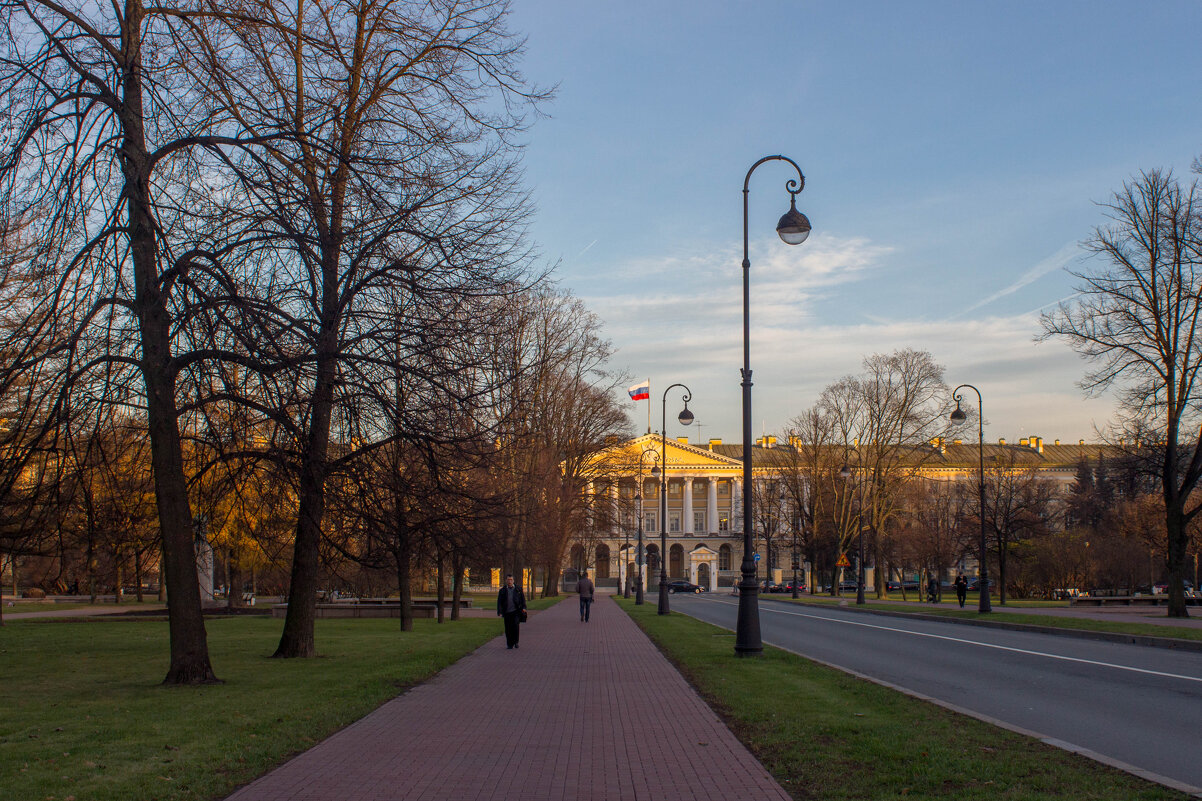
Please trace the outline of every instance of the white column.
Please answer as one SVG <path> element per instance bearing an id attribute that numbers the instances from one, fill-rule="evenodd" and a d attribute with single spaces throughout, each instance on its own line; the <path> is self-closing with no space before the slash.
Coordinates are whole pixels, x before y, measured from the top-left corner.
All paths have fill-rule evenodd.
<path id="1" fill-rule="evenodd" d="M 682 533 L 693 533 L 693 476 L 684 476 L 684 482 L 682 516 Z"/>
<path id="2" fill-rule="evenodd" d="M 741 512 L 742 498 L 742 478 L 734 478 L 732 482 L 730 517 L 730 533 L 742 532 L 742 516 Z"/>
<path id="3" fill-rule="evenodd" d="M 707 529 L 710 534 L 718 534 L 717 494 L 718 479 L 714 477 L 709 477 L 707 488 L 706 517 Z"/>
<path id="4" fill-rule="evenodd" d="M 619 489 L 616 481 L 609 485 L 609 510 L 611 523 L 610 528 L 611 535 L 615 537 L 620 537 L 620 533 L 621 521 L 619 517 L 620 512 L 619 495 Z"/>

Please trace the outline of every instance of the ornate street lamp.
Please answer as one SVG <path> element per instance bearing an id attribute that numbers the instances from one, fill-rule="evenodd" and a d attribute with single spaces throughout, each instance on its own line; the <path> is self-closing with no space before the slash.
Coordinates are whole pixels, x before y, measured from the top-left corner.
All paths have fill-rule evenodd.
<path id="1" fill-rule="evenodd" d="M 793 160 L 781 155 L 772 155 L 760 159 L 752 165 L 745 177 L 743 192 L 743 335 L 742 402 L 743 470 L 743 529 L 744 541 L 735 647 L 736 656 L 760 656 L 763 650 L 760 629 L 757 580 L 752 541 L 753 515 L 751 378 L 749 337 L 750 329 L 748 230 L 748 198 L 750 177 L 756 168 L 767 161 L 785 160 L 797 170 L 798 180 L 789 179 L 784 187 L 790 195 L 790 210 L 781 217 L 777 225 L 777 233 L 786 244 L 797 245 L 805 241 L 811 230 L 810 220 L 796 209 L 795 200 L 798 193 L 804 189 L 805 179 L 800 167 Z"/>
<path id="2" fill-rule="evenodd" d="M 979 463 L 979 507 L 980 529 L 978 582 L 979 590 L 978 613 L 990 613 L 991 609 L 987 565 L 987 548 L 985 514 L 985 480 L 983 456 L 983 402 L 980 391 L 972 384 L 962 384 L 953 389 L 953 398 L 956 402 L 956 408 L 950 415 L 951 422 L 958 425 L 963 424 L 966 420 L 966 414 L 961 408 L 962 395 L 958 391 L 964 388 L 972 389 L 978 395 L 978 441 Z"/>
<path id="3" fill-rule="evenodd" d="M 667 479 L 666 440 L 666 401 L 668 392 L 674 388 L 679 387 L 685 390 L 683 397 L 684 407 L 678 416 L 678 422 L 685 427 L 693 422 L 694 416 L 686 404 L 692 399 L 691 391 L 685 385 L 678 383 L 665 388 L 662 401 L 661 440 L 660 504 L 661 542 L 658 614 L 665 615 L 670 613 L 667 583 L 667 559 L 668 555 L 666 540 L 667 535 L 666 510 Z"/>
<path id="4" fill-rule="evenodd" d="M 635 604 L 641 606 L 644 602 L 644 586 L 643 567 L 645 559 L 643 536 L 643 467 L 648 454 L 652 456 L 653 465 L 650 472 L 653 477 L 659 475 L 659 454 L 652 448 L 647 448 L 642 451 L 639 462 L 638 485 L 636 497 L 638 512 L 638 525 L 637 534 L 638 540 L 636 557 L 637 577 L 637 583 L 635 593 Z"/>

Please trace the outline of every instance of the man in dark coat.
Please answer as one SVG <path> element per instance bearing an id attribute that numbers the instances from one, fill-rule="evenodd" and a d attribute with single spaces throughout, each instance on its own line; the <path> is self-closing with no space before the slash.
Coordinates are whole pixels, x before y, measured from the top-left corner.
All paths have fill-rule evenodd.
<path id="1" fill-rule="evenodd" d="M 507 648 L 512 649 L 519 647 L 519 626 L 521 618 L 527 608 L 523 590 L 515 585 L 513 575 L 509 573 L 506 577 L 506 586 L 500 589 L 497 602 L 497 615 L 503 617 Z"/>
<path id="2" fill-rule="evenodd" d="M 581 622 L 589 622 L 590 611 L 594 598 L 595 587 L 593 581 L 589 579 L 587 570 L 582 572 L 577 584 L 576 590 L 579 595 Z"/>
<path id="3" fill-rule="evenodd" d="M 957 599 L 960 607 L 964 608 L 966 600 L 968 583 L 966 578 L 963 574 L 959 574 L 954 582 Z"/>

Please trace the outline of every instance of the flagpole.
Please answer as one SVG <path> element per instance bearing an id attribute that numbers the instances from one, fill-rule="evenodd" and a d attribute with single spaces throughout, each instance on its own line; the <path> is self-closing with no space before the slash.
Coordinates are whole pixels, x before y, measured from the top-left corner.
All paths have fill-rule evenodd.
<path id="1" fill-rule="evenodd" d="M 647 411 L 648 420 L 647 425 L 647 434 L 651 434 L 651 415 L 650 396 L 650 392 L 648 392 L 647 404 L 648 402 Z M 648 377 L 648 389 L 650 389 L 650 380 Z"/>

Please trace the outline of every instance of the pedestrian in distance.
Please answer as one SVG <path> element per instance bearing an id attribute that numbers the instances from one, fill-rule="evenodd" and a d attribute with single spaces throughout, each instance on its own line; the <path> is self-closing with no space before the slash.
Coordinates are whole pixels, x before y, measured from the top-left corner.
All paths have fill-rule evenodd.
<path id="1" fill-rule="evenodd" d="M 939 586 L 938 579 L 932 576 L 928 582 L 928 601 L 931 603 L 938 603 Z"/>
<path id="2" fill-rule="evenodd" d="M 588 622 L 590 615 L 590 609 L 594 599 L 594 593 L 595 589 L 593 581 L 589 579 L 587 570 L 581 572 L 581 574 L 576 587 L 576 591 L 579 595 L 581 622 Z"/>
<path id="3" fill-rule="evenodd" d="M 515 586 L 513 574 L 507 574 L 506 579 L 506 586 L 501 589 L 498 595 L 497 606 L 497 615 L 503 617 L 507 649 L 519 648 L 519 624 L 525 621 L 527 614 L 527 606 L 523 591 L 520 587 Z"/>
<path id="4" fill-rule="evenodd" d="M 966 577 L 962 574 L 958 574 L 954 582 L 955 589 L 958 602 L 961 608 L 965 607 L 968 585 Z"/>

